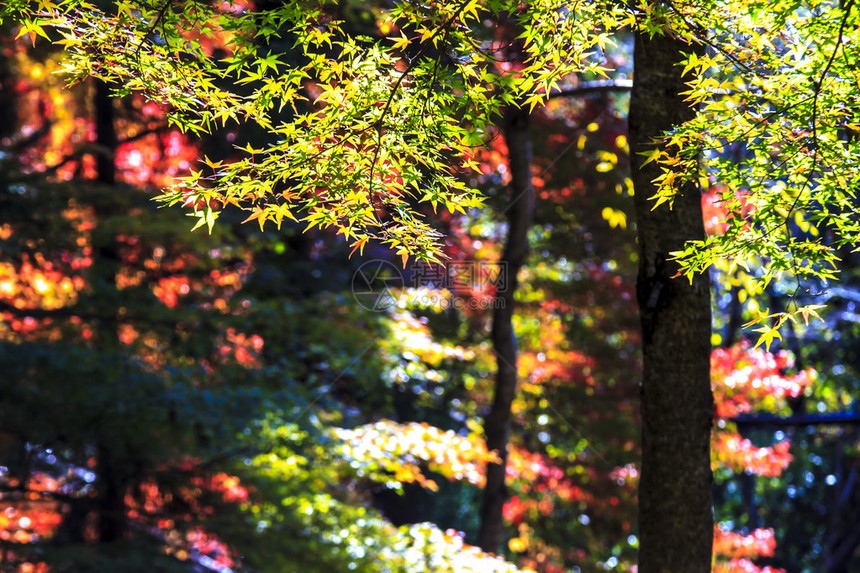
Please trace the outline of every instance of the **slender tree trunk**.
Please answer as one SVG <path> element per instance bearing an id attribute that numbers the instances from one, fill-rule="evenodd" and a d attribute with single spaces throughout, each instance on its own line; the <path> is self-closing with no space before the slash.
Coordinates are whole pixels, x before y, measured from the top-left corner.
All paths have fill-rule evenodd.
<path id="1" fill-rule="evenodd" d="M 110 86 L 98 78 L 95 82 L 95 95 L 94 99 L 95 115 L 95 129 L 97 149 L 96 157 L 97 175 L 97 180 L 102 183 L 109 184 L 114 184 L 116 180 L 116 174 L 115 157 L 118 140 L 114 120 L 113 100 L 110 96 Z"/>
<path id="2" fill-rule="evenodd" d="M 125 509 L 125 496 L 128 485 L 127 470 L 115 458 L 113 449 L 117 445 L 108 438 L 96 445 L 99 477 L 98 486 L 99 497 L 96 501 L 98 519 L 99 541 L 107 543 L 122 540 L 127 528 Z M 94 113 L 97 150 L 96 161 L 98 182 L 105 185 L 114 185 L 116 181 L 115 158 L 118 138 L 115 125 L 114 101 L 110 94 L 110 85 L 100 80 L 96 80 L 94 99 Z M 121 296 L 116 281 L 120 264 L 119 246 L 113 231 L 97 229 L 93 236 L 93 245 L 96 259 L 91 271 L 92 282 L 99 291 L 102 299 L 112 301 L 118 314 Z M 100 351 L 107 353 L 120 351 L 115 321 L 107 320 L 98 324 L 96 340 Z M 99 225 L 115 214 L 112 207 L 97 204 L 96 215 Z"/>
<path id="3" fill-rule="evenodd" d="M 739 299 L 740 287 L 734 286 L 730 292 L 731 300 L 728 311 L 729 320 L 726 326 L 725 336 L 721 346 L 729 347 L 738 341 L 740 330 L 743 324 L 742 309 L 742 304 Z"/>
<path id="4" fill-rule="evenodd" d="M 683 52 L 695 51 L 699 48 L 663 36 L 648 37 L 636 35 L 634 55 L 634 75 L 629 124 L 640 259 L 637 291 L 643 339 L 643 374 L 641 394 L 642 434 L 642 464 L 639 488 L 639 528 L 640 542 L 639 573 L 710 573 L 713 536 L 712 477 L 710 462 L 710 438 L 713 410 L 709 371 L 711 312 L 708 274 L 694 277 L 692 284 L 684 278 L 673 278 L 678 266 L 668 260 L 670 252 L 682 249 L 686 240 L 704 238 L 700 191 L 693 184 L 681 190 L 671 210 L 665 206 L 652 210 L 653 182 L 661 170 L 654 162 L 644 166 L 640 152 L 650 149 L 655 137 L 692 117 L 694 112 L 679 94 L 685 89 L 677 64 Z"/>
<path id="5" fill-rule="evenodd" d="M 16 79 L 13 67 L 12 51 L 13 47 L 12 42 L 5 39 L 0 42 L 0 147 L 4 140 L 15 135 L 18 125 L 17 95 L 14 88 Z M 3 28 L 0 32 L 7 32 Z"/>
<path id="6" fill-rule="evenodd" d="M 507 211 L 508 233 L 501 260 L 500 279 L 496 294 L 491 336 L 497 363 L 497 375 L 493 402 L 484 424 L 488 449 L 497 451 L 501 460 L 501 464 L 489 464 L 481 511 L 481 521 L 478 544 L 485 551 L 498 552 L 502 541 L 503 531 L 502 509 L 507 497 L 505 479 L 511 410 L 517 384 L 517 344 L 513 329 L 514 296 L 517 286 L 517 274 L 524 262 L 528 249 L 528 231 L 531 225 L 534 198 L 531 180 L 531 146 L 529 138 L 529 116 L 527 110 L 510 107 L 506 111 L 502 120 L 505 140 L 509 151 L 509 165 L 511 173 L 510 200 Z"/>

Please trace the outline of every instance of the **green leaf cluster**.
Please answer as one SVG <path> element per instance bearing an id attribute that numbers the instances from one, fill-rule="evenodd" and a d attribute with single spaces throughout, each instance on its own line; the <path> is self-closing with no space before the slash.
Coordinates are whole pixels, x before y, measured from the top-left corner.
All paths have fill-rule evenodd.
<path id="1" fill-rule="evenodd" d="M 124 1 L 114 3 L 110 12 L 82 0 L 29 8 L 22 33 L 49 29 L 67 53 L 66 70 L 72 83 L 92 75 L 112 83 L 119 94 L 136 91 L 165 107 L 171 121 L 188 132 L 203 133 L 227 124 L 257 127 L 270 135 L 271 143 L 260 149 L 240 145 L 240 158 L 227 162 L 204 161 L 202 169 L 168 189 L 158 200 L 190 207 L 197 226 L 212 229 L 225 206 L 236 205 L 261 226 L 298 218 L 308 227 L 334 228 L 357 248 L 373 239 L 401 254 L 435 262 L 440 256 L 440 234 L 423 219 L 420 203 L 461 213 L 482 205 L 477 193 L 458 179 L 452 165 L 467 161 L 474 146 L 482 144 L 486 126 L 505 105 L 537 105 L 571 72 L 603 73 L 600 53 L 610 43 L 609 30 L 628 12 L 612 2 L 591 2 L 570 6 L 548 2 L 521 4 L 512 0 L 442 0 L 428 4 L 398 3 L 383 14 L 383 28 L 398 32 L 395 37 L 350 36 L 334 17 L 333 2 L 287 2 L 257 13 L 234 7 L 195 2 L 152 4 Z M 276 41 L 293 41 L 292 51 L 277 52 L 265 47 Z M 509 38 L 497 37 L 502 22 L 515 33 Z"/>

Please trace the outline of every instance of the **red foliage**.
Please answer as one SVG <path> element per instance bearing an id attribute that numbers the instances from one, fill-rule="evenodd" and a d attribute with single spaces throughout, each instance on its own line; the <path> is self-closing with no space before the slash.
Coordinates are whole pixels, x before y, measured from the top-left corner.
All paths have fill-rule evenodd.
<path id="1" fill-rule="evenodd" d="M 773 556 L 776 544 L 773 529 L 757 529 L 748 535 L 744 535 L 729 531 L 715 525 L 713 550 L 716 560 L 712 573 L 786 573 L 781 569 L 776 569 L 768 566 L 759 567 L 750 560 L 759 557 L 769 557 Z"/>
<path id="2" fill-rule="evenodd" d="M 729 348 L 714 350 L 711 357 L 712 385 L 718 417 L 723 418 L 723 422 L 716 427 L 712 444 L 714 462 L 737 472 L 745 471 L 764 476 L 778 477 L 792 459 L 787 439 L 769 447 L 757 447 L 733 431 L 727 420 L 739 414 L 760 410 L 779 410 L 787 407 L 787 399 L 798 397 L 818 376 L 812 368 L 790 375 L 784 373 L 794 365 L 792 355 L 784 350 L 774 354 L 759 348 L 751 348 L 749 343 L 745 341 Z"/>
<path id="3" fill-rule="evenodd" d="M 203 484 L 213 491 L 221 494 L 225 502 L 234 503 L 243 503 L 248 501 L 249 497 L 249 490 L 240 484 L 240 480 L 237 477 L 221 472 L 209 478 L 208 484 Z"/>
<path id="4" fill-rule="evenodd" d="M 148 134 L 134 141 L 119 146 L 116 151 L 116 164 L 121 180 L 132 185 L 159 188 L 169 185 L 175 177 L 186 174 L 200 153 L 185 135 L 176 130 Z M 157 121 L 163 114 L 153 103 L 143 105 L 144 110 L 152 110 L 153 122 Z"/>
<path id="5" fill-rule="evenodd" d="M 715 564 L 712 573 L 785 573 L 785 570 L 781 569 L 773 568 L 769 566 L 760 567 L 756 565 L 748 559 L 742 558 L 732 559 L 726 562 L 719 562 Z"/>
<path id="6" fill-rule="evenodd" d="M 793 458 L 789 451 L 790 443 L 787 439 L 769 447 L 756 447 L 748 440 L 735 433 L 721 432 L 715 432 L 714 438 L 712 442 L 713 456 L 714 460 L 723 466 L 739 473 L 747 472 L 768 477 L 778 477 L 788 465 Z"/>
<path id="7" fill-rule="evenodd" d="M 713 552 L 719 557 L 743 558 L 766 557 L 773 556 L 776 545 L 773 529 L 757 529 L 748 535 L 743 535 L 715 526 Z"/>
<path id="8" fill-rule="evenodd" d="M 148 480 L 140 484 L 125 497 L 129 518 L 159 533 L 168 542 L 169 551 L 181 559 L 186 559 L 191 552 L 206 556 L 227 567 L 233 567 L 237 562 L 229 547 L 215 535 L 198 526 L 189 526 L 191 521 L 213 514 L 216 510 L 212 503 L 240 504 L 249 501 L 250 491 L 242 485 L 237 477 L 221 472 L 212 475 L 191 475 L 186 485 L 167 491 L 154 480 Z M 196 471 L 194 460 L 186 459 L 177 464 L 176 470 L 192 473 Z M 185 527 L 178 527 L 184 521 Z"/>
<path id="9" fill-rule="evenodd" d="M 758 409 L 764 409 L 764 400 L 768 398 L 782 402 L 787 398 L 796 398 L 814 381 L 816 375 L 814 369 L 808 369 L 793 375 L 786 375 L 785 371 L 793 367 L 794 363 L 792 355 L 783 350 L 773 354 L 760 348 L 752 348 L 747 341 L 725 349 L 720 348 L 713 351 L 711 358 L 712 385 L 718 417 L 729 418 Z M 771 408 L 778 404 L 771 403 Z"/>
<path id="10" fill-rule="evenodd" d="M 595 363 L 594 359 L 579 352 L 573 351 L 567 351 L 551 348 L 544 353 L 522 353 L 519 357 L 518 367 L 521 374 L 534 384 L 542 384 L 548 382 L 562 383 L 575 381 L 584 382 L 590 386 L 594 386 L 596 382 L 589 373 L 594 369 Z"/>
<path id="11" fill-rule="evenodd" d="M 705 229 L 709 235 L 716 235 L 724 233 L 729 227 L 728 221 L 734 218 L 734 214 L 730 213 L 723 203 L 722 197 L 726 190 L 719 186 L 714 186 L 706 190 L 702 197 L 702 205 Z M 739 215 L 743 220 L 750 214 L 754 207 L 744 199 L 744 195 L 739 195 L 742 205 Z"/>
<path id="12" fill-rule="evenodd" d="M 728 348 L 714 350 L 711 357 L 712 384 L 718 417 L 722 418 L 716 426 L 712 442 L 713 463 L 739 473 L 746 472 L 769 477 L 778 477 L 791 461 L 790 442 L 785 439 L 771 446 L 757 447 L 735 431 L 730 419 L 739 414 L 764 410 L 786 410 L 789 398 L 798 398 L 816 378 L 815 370 L 809 369 L 793 374 L 786 373 L 794 366 L 792 355 L 785 351 L 771 353 L 759 348 L 751 348 L 749 343 L 745 341 Z M 754 558 L 772 556 L 776 543 L 772 529 L 757 529 L 747 536 L 717 528 L 715 529 L 714 550 L 716 560 L 713 573 L 785 573 L 770 567 L 759 567 L 752 562 Z"/>
<path id="13" fill-rule="evenodd" d="M 7 505 L 0 515 L 0 540 L 21 543 L 30 543 L 53 535 L 63 519 L 58 503 L 48 500 L 43 500 L 37 495 L 35 499 Z"/>
<path id="14" fill-rule="evenodd" d="M 499 136 L 495 136 L 489 139 L 486 146 L 477 148 L 473 152 L 473 156 L 466 159 L 477 163 L 483 178 L 497 176 L 501 178 L 501 184 L 508 184 L 511 178 L 508 168 L 507 155 L 508 157 L 508 149 L 504 138 Z"/>
<path id="15" fill-rule="evenodd" d="M 512 497 L 503 507 L 503 514 L 506 520 L 518 525 L 528 516 L 534 517 L 550 515 L 555 507 L 556 500 L 569 503 L 582 502 L 595 507 L 607 504 L 614 505 L 618 503 L 618 499 L 598 500 L 591 494 L 574 484 L 572 480 L 566 477 L 562 469 L 554 465 L 548 457 L 542 454 L 529 452 L 517 446 L 510 446 L 506 475 L 521 495 Z"/>

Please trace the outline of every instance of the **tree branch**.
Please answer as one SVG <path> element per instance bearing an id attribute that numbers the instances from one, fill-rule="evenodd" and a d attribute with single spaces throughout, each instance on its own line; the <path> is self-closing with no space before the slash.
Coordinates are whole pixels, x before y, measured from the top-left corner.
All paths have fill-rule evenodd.
<path id="1" fill-rule="evenodd" d="M 846 411 L 844 412 L 835 412 L 803 414 L 784 417 L 772 414 L 759 413 L 755 414 L 743 414 L 728 420 L 735 423 L 739 428 L 743 427 L 748 428 L 753 427 L 757 428 L 770 427 L 778 428 L 785 427 L 799 427 L 819 425 L 851 425 L 860 424 L 860 411 Z"/>
<path id="2" fill-rule="evenodd" d="M 632 80 L 621 79 L 615 80 L 602 80 L 583 82 L 576 86 L 566 87 L 561 88 L 557 91 L 549 93 L 548 99 L 553 99 L 563 97 L 579 97 L 596 93 L 604 93 L 616 91 L 629 92 L 632 88 Z"/>

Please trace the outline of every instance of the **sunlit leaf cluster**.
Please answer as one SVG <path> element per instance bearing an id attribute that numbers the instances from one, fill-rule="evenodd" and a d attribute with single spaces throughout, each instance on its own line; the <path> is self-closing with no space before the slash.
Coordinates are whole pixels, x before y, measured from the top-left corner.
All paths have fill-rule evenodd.
<path id="1" fill-rule="evenodd" d="M 841 248 L 856 249 L 860 236 L 856 194 L 860 149 L 857 136 L 859 93 L 857 89 L 858 11 L 854 2 L 811 1 L 776 5 L 771 2 L 692 2 L 680 25 L 688 30 L 710 29 L 705 55 L 690 54 L 682 64 L 689 81 L 688 102 L 699 107 L 697 117 L 667 134 L 648 156 L 663 166 L 655 203 L 671 202 L 677 189 L 686 182 L 719 184 L 719 204 L 726 215 L 718 232 L 676 254 L 688 276 L 721 261 L 741 265 L 763 262 L 761 278 L 765 285 L 784 274 L 798 278 L 798 291 L 810 290 L 810 281 L 831 281 L 838 271 Z"/>
<path id="2" fill-rule="evenodd" d="M 313 571 L 324 571 L 331 566 L 369 572 L 394 570 L 431 571 L 450 569 L 467 572 L 517 572 L 518 568 L 465 543 L 456 531 L 444 531 L 427 522 L 397 528 L 374 510 L 359 504 L 355 487 L 345 482 L 350 473 L 372 480 L 391 469 L 384 481 L 392 485 L 416 481 L 421 472 L 415 463 L 400 463 L 395 459 L 415 454 L 435 469 L 463 479 L 478 479 L 478 475 L 467 475 L 468 470 L 455 468 L 456 460 L 439 461 L 438 456 L 450 456 L 453 451 L 468 456 L 472 447 L 467 440 L 418 424 L 404 427 L 388 422 L 350 430 L 336 430 L 333 435 L 337 441 L 329 446 L 291 424 L 263 424 L 259 431 L 272 445 L 271 452 L 256 457 L 250 462 L 253 472 L 250 481 L 269 501 L 248 506 L 249 518 L 257 524 L 258 533 L 276 540 L 292 534 L 287 543 L 285 565 L 301 564 Z M 307 547 L 317 547 L 317 552 L 309 553 Z M 488 459 L 485 449 L 482 459 Z M 426 487 L 430 481 L 421 480 Z"/>
<path id="3" fill-rule="evenodd" d="M 387 245 L 400 255 L 435 260 L 439 257 L 439 234 L 423 218 L 415 202 L 461 212 L 481 205 L 476 193 L 455 176 L 450 166 L 469 157 L 495 115 L 506 105 L 537 105 L 572 71 L 603 74 L 601 53 L 610 42 L 611 28 L 630 13 L 613 3 L 593 2 L 571 6 L 549 2 L 522 4 L 508 0 L 470 0 L 396 4 L 387 12 L 381 26 L 391 37 L 350 36 L 332 15 L 331 3 L 291 2 L 256 13 L 244 6 L 169 2 L 157 5 L 122 0 L 107 11 L 78 0 L 57 5 L 46 3 L 7 7 L 5 13 L 22 21 L 21 35 L 56 37 L 67 53 L 66 70 L 73 82 L 91 75 L 109 81 L 119 93 L 139 92 L 165 108 L 171 121 L 185 130 L 200 133 L 228 123 L 257 126 L 274 136 L 274 143 L 259 149 L 242 144 L 243 157 L 227 162 L 205 160 L 201 170 L 170 188 L 161 198 L 165 203 L 190 205 L 198 225 L 211 228 L 226 205 L 237 205 L 259 224 L 300 218 L 309 227 L 332 227 L 359 248 L 371 239 Z M 275 41 L 293 42 L 296 56 L 266 50 L 266 46 Z M 497 25 L 503 20 L 517 34 L 505 36 Z M 226 44 L 213 51 L 213 38 Z M 28 8 L 24 19 L 17 10 Z"/>
<path id="4" fill-rule="evenodd" d="M 415 483 L 434 491 L 439 489 L 437 483 L 424 475 L 422 466 L 453 480 L 464 480 L 476 485 L 483 485 L 484 479 L 483 468 L 488 463 L 498 463 L 499 459 L 495 452 L 487 452 L 486 447 L 477 435 L 469 438 L 458 435 L 451 431 L 444 432 L 425 423 L 396 424 L 390 421 L 381 421 L 373 424 L 352 429 L 334 429 L 334 435 L 344 443 L 340 447 L 341 455 L 359 475 L 386 484 L 395 489 L 404 483 Z"/>

